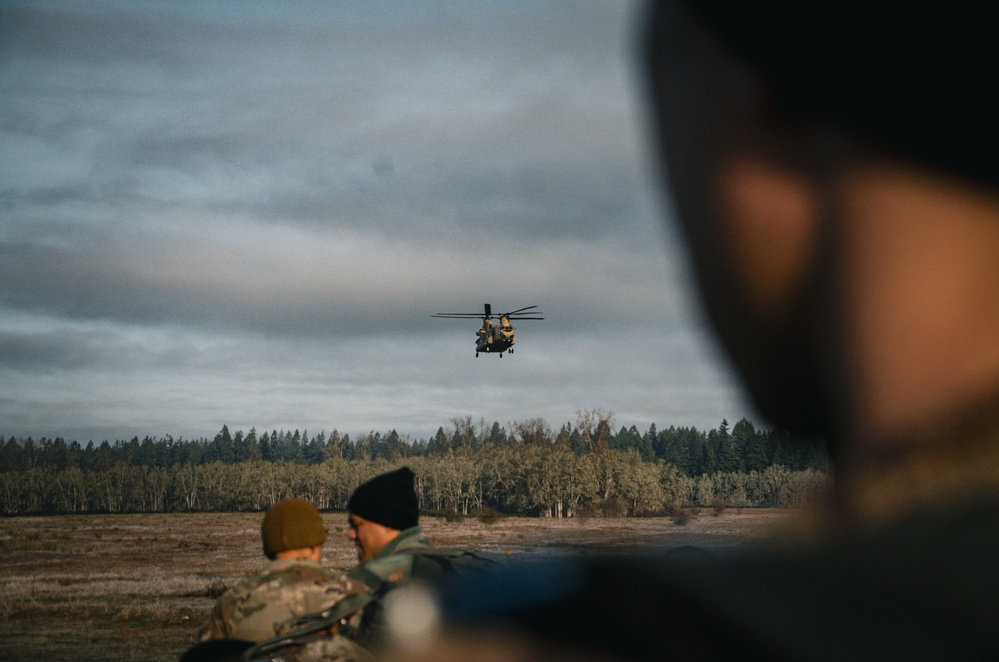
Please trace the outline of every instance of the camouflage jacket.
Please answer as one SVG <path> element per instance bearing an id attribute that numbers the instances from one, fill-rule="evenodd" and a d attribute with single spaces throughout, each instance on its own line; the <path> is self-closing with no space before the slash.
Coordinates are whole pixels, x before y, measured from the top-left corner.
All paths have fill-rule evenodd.
<path id="1" fill-rule="evenodd" d="M 201 635 L 202 640 L 225 638 L 240 639 L 257 642 L 276 636 L 279 624 L 291 618 L 327 608 L 346 596 L 366 590 L 365 585 L 346 577 L 341 573 L 323 568 L 314 561 L 301 559 L 272 561 L 261 574 L 243 580 L 219 598 L 212 612 L 210 622 Z"/>
<path id="2" fill-rule="evenodd" d="M 395 584 L 414 576 L 426 579 L 434 579 L 442 573 L 437 564 L 410 553 L 406 553 L 410 550 L 433 547 L 433 543 L 423 535 L 421 526 L 416 526 L 404 530 L 377 553 L 373 558 L 349 571 L 347 576 L 365 584 L 376 592 L 387 583 Z"/>

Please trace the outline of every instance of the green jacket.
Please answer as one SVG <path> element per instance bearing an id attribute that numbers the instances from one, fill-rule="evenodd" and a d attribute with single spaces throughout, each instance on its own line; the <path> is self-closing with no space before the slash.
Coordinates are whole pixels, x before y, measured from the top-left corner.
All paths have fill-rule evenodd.
<path id="1" fill-rule="evenodd" d="M 395 584 L 413 577 L 432 581 L 438 579 L 443 574 L 440 565 L 409 551 L 435 547 L 432 542 L 424 536 L 419 525 L 404 530 L 377 553 L 373 558 L 349 571 L 348 577 L 363 582 L 375 592 L 389 583 Z"/>

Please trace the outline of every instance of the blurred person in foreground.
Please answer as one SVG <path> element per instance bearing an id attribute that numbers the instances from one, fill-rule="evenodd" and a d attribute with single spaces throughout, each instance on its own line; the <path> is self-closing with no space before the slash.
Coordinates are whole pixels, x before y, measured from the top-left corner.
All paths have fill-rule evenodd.
<path id="1" fill-rule="evenodd" d="M 275 504 L 266 513 L 261 526 L 263 552 L 270 562 L 261 573 L 243 580 L 224 593 L 215 604 L 208 625 L 201 634 L 201 640 L 232 639 L 259 642 L 270 639 L 280 633 L 282 624 L 297 617 L 326 609 L 348 596 L 366 591 L 364 585 L 338 572 L 321 567 L 322 549 L 326 534 L 319 511 L 307 501 L 300 499 L 286 499 Z M 350 642 L 344 642 L 345 650 L 355 648 Z"/>
<path id="2" fill-rule="evenodd" d="M 721 559 L 669 561 L 660 556 L 567 559 L 522 567 L 442 594 L 439 617 L 425 619 L 426 648 L 400 657 L 459 659 L 487 650 L 492 659 L 707 659 L 745 657 L 768 659 L 994 659 L 999 653 L 999 324 L 999 107 L 993 91 L 999 49 L 990 18 L 982 6 L 955 2 L 891 10 L 866 3 L 698 2 L 658 2 L 649 7 L 644 46 L 655 128 L 676 210 L 709 319 L 760 411 L 773 423 L 796 432 L 828 437 L 835 468 L 834 491 L 810 535 Z"/>

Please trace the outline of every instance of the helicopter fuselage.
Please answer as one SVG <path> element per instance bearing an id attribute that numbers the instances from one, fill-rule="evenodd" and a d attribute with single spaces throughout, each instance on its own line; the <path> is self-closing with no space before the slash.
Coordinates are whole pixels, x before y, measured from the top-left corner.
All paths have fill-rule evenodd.
<path id="1" fill-rule="evenodd" d="M 515 343 L 514 329 L 507 318 L 501 318 L 498 325 L 493 324 L 491 319 L 484 320 L 483 325 L 476 333 L 476 355 L 480 352 L 501 354 L 506 351 L 513 352 L 512 348 Z"/>

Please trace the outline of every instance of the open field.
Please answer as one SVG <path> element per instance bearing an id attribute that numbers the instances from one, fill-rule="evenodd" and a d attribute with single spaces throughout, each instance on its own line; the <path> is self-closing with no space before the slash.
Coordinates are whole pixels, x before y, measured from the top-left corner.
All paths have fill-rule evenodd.
<path id="1" fill-rule="evenodd" d="M 259 541 L 260 513 L 212 513 L 20 517 L 0 519 L 0 659 L 99 661 L 140 661 L 175 660 L 193 642 L 219 592 L 243 575 L 252 574 L 264 563 Z M 469 518 L 457 524 L 440 518 L 423 518 L 424 531 L 439 545 L 493 550 L 525 555 L 573 551 L 588 553 L 636 550 L 648 545 L 664 549 L 693 544 L 721 554 L 752 542 L 789 519 L 787 511 L 730 509 L 716 516 L 705 510 L 681 526 L 669 518 L 545 519 L 503 518 L 490 525 Z M 330 534 L 324 559 L 329 566 L 345 570 L 354 564 L 353 550 L 346 540 L 344 513 L 323 513 Z"/>

